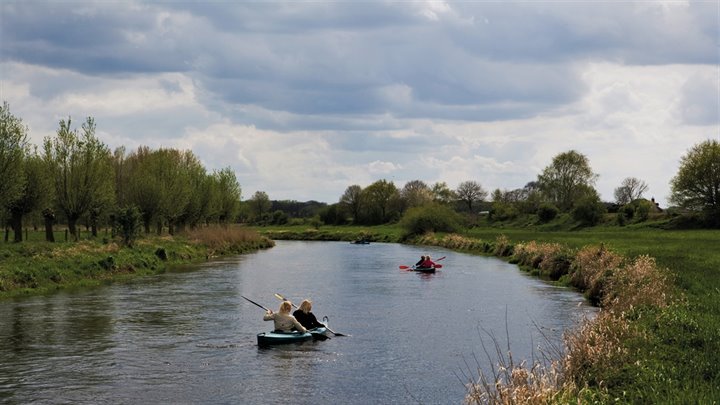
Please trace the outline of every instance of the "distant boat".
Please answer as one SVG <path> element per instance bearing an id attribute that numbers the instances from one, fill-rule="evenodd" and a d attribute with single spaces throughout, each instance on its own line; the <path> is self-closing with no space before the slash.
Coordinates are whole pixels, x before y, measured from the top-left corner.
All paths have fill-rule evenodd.
<path id="1" fill-rule="evenodd" d="M 370 244 L 370 241 L 366 240 L 354 240 L 356 241 L 352 241 L 351 244 L 361 244 L 363 245 Z"/>

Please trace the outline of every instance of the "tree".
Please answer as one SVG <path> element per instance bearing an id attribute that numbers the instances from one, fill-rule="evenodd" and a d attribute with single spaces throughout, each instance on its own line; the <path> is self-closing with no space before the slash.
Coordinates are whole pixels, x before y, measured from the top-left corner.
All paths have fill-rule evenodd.
<path id="1" fill-rule="evenodd" d="M 48 174 L 43 163 L 42 158 L 35 153 L 27 156 L 22 164 L 24 183 L 21 194 L 13 201 L 9 203 L 10 221 L 14 234 L 14 242 L 22 242 L 22 225 L 23 217 L 32 212 L 38 210 L 46 204 L 51 194 L 52 183 L 50 183 Z"/>
<path id="2" fill-rule="evenodd" d="M 220 223 L 226 223 L 234 220 L 237 214 L 239 204 L 241 197 L 241 189 L 234 172 L 229 167 L 223 169 L 213 175 L 217 179 L 218 191 L 218 219 Z"/>
<path id="3" fill-rule="evenodd" d="M 420 180 L 413 180 L 406 183 L 400 192 L 400 195 L 403 200 L 404 206 L 410 208 L 426 205 L 431 202 L 433 198 L 432 193 L 427 184 Z"/>
<path id="4" fill-rule="evenodd" d="M 572 150 L 562 153 L 553 158 L 551 165 L 547 166 L 538 177 L 538 187 L 548 201 L 556 205 L 560 210 L 565 212 L 570 210 L 578 199 L 585 195 L 587 188 L 593 186 L 598 176 L 591 169 L 588 158 L 584 155 Z"/>
<path id="5" fill-rule="evenodd" d="M 648 185 L 643 181 L 634 177 L 627 177 L 622 182 L 620 186 L 614 190 L 614 194 L 617 204 L 624 205 L 642 197 L 643 193 L 648 190 Z"/>
<path id="6" fill-rule="evenodd" d="M 487 197 L 488 193 L 477 181 L 463 181 L 458 187 L 455 192 L 458 200 L 466 205 L 467 205 L 468 211 L 473 212 L 473 205 L 477 202 L 481 202 Z"/>
<path id="7" fill-rule="evenodd" d="M 445 205 L 449 205 L 457 198 L 453 190 L 449 188 L 446 182 L 436 182 L 431 188 L 432 197 L 434 202 Z"/>
<path id="8" fill-rule="evenodd" d="M 392 203 L 400 195 L 394 183 L 383 179 L 375 182 L 363 190 L 363 199 L 367 204 L 366 208 L 370 216 L 370 222 L 376 224 L 389 222 Z"/>
<path id="9" fill-rule="evenodd" d="M 358 223 L 359 221 L 362 210 L 362 196 L 363 190 L 361 186 L 357 185 L 351 185 L 346 189 L 344 193 L 341 197 L 339 202 L 343 208 L 350 212 L 352 219 L 354 223 Z"/>
<path id="10" fill-rule="evenodd" d="M 46 137 L 44 143 L 44 160 L 50 170 L 58 206 L 66 215 L 69 231 L 75 240 L 79 239 L 76 226 L 77 220 L 92 208 L 97 208 L 104 205 L 113 199 L 114 189 L 114 176 L 109 149 L 95 135 L 96 126 L 93 118 L 89 116 L 82 126 L 82 133 L 78 134 L 76 130 L 71 129 L 71 120 L 61 120 L 59 129 L 55 138 Z"/>
<path id="11" fill-rule="evenodd" d="M 114 234 L 119 235 L 122 239 L 122 244 L 128 247 L 133 247 L 134 242 L 140 234 L 142 225 L 142 215 L 136 206 L 122 208 L 117 210 L 113 217 L 113 228 Z"/>
<path id="12" fill-rule="evenodd" d="M 128 172 L 127 198 L 126 203 L 130 205 L 138 207 L 141 213 L 145 234 L 150 233 L 150 229 L 151 223 L 159 217 L 160 213 L 161 194 L 158 177 L 155 174 L 154 166 L 156 165 L 154 161 L 157 158 L 151 150 L 145 146 L 141 146 L 137 150 L 126 159 L 126 165 Z"/>
<path id="13" fill-rule="evenodd" d="M 681 158 L 680 167 L 677 174 L 671 181 L 671 201 L 684 208 L 703 212 L 713 225 L 720 225 L 720 142 L 716 140 L 707 140 L 694 146 Z"/>
<path id="14" fill-rule="evenodd" d="M 271 208 L 271 203 L 269 197 L 267 193 L 263 191 L 256 191 L 248 202 L 251 208 L 251 211 L 254 216 L 255 221 L 261 221 L 264 214 L 268 212 Z"/>
<path id="15" fill-rule="evenodd" d="M 23 191 L 25 180 L 22 164 L 24 157 L 27 153 L 28 149 L 27 136 L 27 128 L 22 124 L 22 120 L 12 115 L 10 111 L 8 102 L 4 102 L 0 109 L 0 209 L 6 208 L 8 204 L 18 198 Z"/>
<path id="16" fill-rule="evenodd" d="M 583 192 L 579 193 L 580 197 L 576 201 L 572 210 L 572 215 L 575 220 L 579 221 L 582 225 L 589 226 L 594 226 L 601 222 L 603 215 L 606 211 L 604 205 L 601 203 L 599 195 L 593 187 L 585 186 Z"/>

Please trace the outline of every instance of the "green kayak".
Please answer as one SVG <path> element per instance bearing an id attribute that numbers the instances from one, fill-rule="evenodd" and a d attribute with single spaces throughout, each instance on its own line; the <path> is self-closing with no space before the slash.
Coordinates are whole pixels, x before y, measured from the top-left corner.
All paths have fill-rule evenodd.
<path id="1" fill-rule="evenodd" d="M 257 336 L 258 345 L 263 347 L 277 345 L 302 342 L 312 340 L 324 340 L 328 338 L 326 334 L 327 328 L 322 327 L 312 329 L 305 333 L 296 332 L 278 332 L 276 331 L 259 333 Z"/>

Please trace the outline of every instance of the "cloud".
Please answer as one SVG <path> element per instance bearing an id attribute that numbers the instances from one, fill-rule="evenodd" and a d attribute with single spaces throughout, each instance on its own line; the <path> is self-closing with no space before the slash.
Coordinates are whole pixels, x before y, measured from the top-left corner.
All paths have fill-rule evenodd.
<path id="1" fill-rule="evenodd" d="M 278 199 L 336 201 L 349 184 L 367 185 L 383 177 L 400 186 L 409 180 L 446 181 L 452 188 L 464 180 L 476 180 L 489 190 L 518 188 L 533 180 L 555 155 L 573 148 L 587 155 L 599 177 L 597 186 L 605 200 L 626 176 L 647 180 L 657 200 L 665 198 L 680 157 L 692 144 L 720 134 L 720 120 L 717 40 L 719 4 L 711 2 L 525 2 L 515 3 L 471 2 L 238 2 L 30 2 L 10 0 L 0 3 L 0 87 L 13 112 L 29 124 L 35 145 L 56 132 L 58 120 L 71 116 L 79 124 L 87 115 L 96 118 L 100 138 L 112 147 L 125 146 L 129 151 L 141 145 L 192 149 L 210 171 L 229 166 L 236 171 L 246 196 L 259 189 Z"/>

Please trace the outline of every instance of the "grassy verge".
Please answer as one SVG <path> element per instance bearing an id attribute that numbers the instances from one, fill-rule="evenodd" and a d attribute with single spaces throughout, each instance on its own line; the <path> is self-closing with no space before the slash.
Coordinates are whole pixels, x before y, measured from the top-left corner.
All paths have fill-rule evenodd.
<path id="1" fill-rule="evenodd" d="M 234 254 L 240 254 L 273 246 L 272 240 L 241 228 L 203 228 L 175 237 L 150 237 L 139 240 L 133 248 L 120 247 L 116 242 L 85 240 L 75 243 L 68 242 L 50 243 L 30 240 L 29 242 L 0 244 L 0 299 L 14 296 L 45 293 L 62 288 L 89 286 L 145 275 L 163 272 L 171 265 L 204 261 L 211 257 Z"/>

